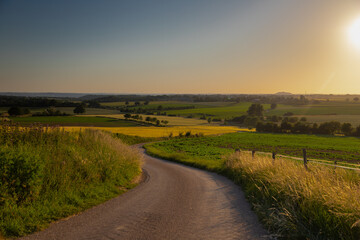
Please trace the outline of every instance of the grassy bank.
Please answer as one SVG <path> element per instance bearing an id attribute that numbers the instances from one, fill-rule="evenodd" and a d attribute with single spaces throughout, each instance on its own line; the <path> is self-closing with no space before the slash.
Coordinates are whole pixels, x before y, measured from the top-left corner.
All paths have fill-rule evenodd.
<path id="1" fill-rule="evenodd" d="M 140 174 L 141 155 L 109 134 L 99 131 L 89 130 L 68 133 L 57 128 L 46 129 L 41 127 L 21 128 L 10 126 L 0 126 L 0 235 L 7 237 L 24 235 L 42 229 L 47 226 L 49 222 L 68 216 L 105 201 L 134 186 L 133 179 Z"/>
<path id="2" fill-rule="evenodd" d="M 212 158 L 182 151 L 169 151 L 158 143 L 145 144 L 147 151 L 151 155 L 217 172 L 227 176 L 242 186 L 248 199 L 261 220 L 271 232 L 278 234 L 280 239 L 360 239 L 359 227 L 360 211 L 360 178 L 359 174 L 352 171 L 331 168 L 314 164 L 309 164 L 309 171 L 305 170 L 302 164 L 286 159 L 278 159 L 273 163 L 271 158 L 264 156 L 257 156 L 253 160 L 250 154 L 244 152 L 229 154 L 220 159 Z"/>

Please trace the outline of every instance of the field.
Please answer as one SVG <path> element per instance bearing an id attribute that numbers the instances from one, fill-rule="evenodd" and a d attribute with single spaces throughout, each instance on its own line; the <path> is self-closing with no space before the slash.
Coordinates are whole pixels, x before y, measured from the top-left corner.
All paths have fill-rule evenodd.
<path id="1" fill-rule="evenodd" d="M 70 126 L 89 126 L 110 127 L 120 127 L 118 126 L 126 127 L 139 126 L 139 124 L 135 122 L 116 119 L 112 118 L 104 117 L 88 117 L 66 116 L 43 116 L 39 117 L 13 117 L 9 118 L 14 122 L 23 125 L 29 125 L 34 123 L 38 123 L 51 125 Z"/>
<path id="2" fill-rule="evenodd" d="M 215 135 L 227 133 L 232 133 L 240 131 L 250 131 L 246 129 L 241 129 L 236 127 L 218 126 L 185 126 L 163 127 L 154 127 L 150 126 L 148 127 L 112 127 L 108 128 L 104 127 L 64 127 L 65 130 L 70 131 L 78 131 L 85 128 L 96 129 L 107 131 L 114 133 L 121 133 L 126 135 L 144 137 L 169 137 L 170 133 L 174 137 L 179 135 L 180 133 L 184 134 L 187 132 L 191 132 L 192 135 L 197 134 L 211 135 Z"/>
<path id="3" fill-rule="evenodd" d="M 165 142 L 152 143 L 144 145 L 148 153 L 155 156 L 220 173 L 227 176 L 241 186 L 253 208 L 263 223 L 267 227 L 281 239 L 349 239 L 357 240 L 360 236 L 360 204 L 358 200 L 360 196 L 360 176 L 357 172 L 329 167 L 310 162 L 308 166 L 309 170 L 305 169 L 302 163 L 279 157 L 274 162 L 270 157 L 258 153 L 253 159 L 251 153 L 243 152 L 234 153 L 234 150 L 228 148 L 241 146 L 244 135 L 251 142 L 251 136 L 259 135 L 257 142 L 267 143 L 271 139 L 275 145 L 286 145 L 286 139 L 282 139 L 281 136 L 265 138 L 266 136 L 253 133 L 236 133 L 213 137 L 169 140 Z M 333 138 L 327 141 L 324 137 L 319 137 L 307 139 L 305 135 L 293 136 L 293 140 L 297 137 L 302 141 L 293 143 L 287 139 L 289 145 L 293 145 L 293 150 L 308 144 L 308 140 L 318 148 L 331 148 L 328 143 L 342 143 L 341 148 L 345 149 L 347 141 L 353 147 L 358 147 L 360 143 L 357 139 Z M 235 144 L 229 147 L 225 144 Z"/>
<path id="4" fill-rule="evenodd" d="M 120 112 L 117 110 L 110 109 L 92 108 L 86 108 L 86 113 L 85 111 L 84 115 L 96 115 L 94 114 L 104 115 L 117 114 Z M 73 114 L 74 107 L 57 107 L 56 110 L 58 110 L 67 114 Z M 32 114 L 33 113 L 40 113 L 47 109 L 45 108 L 29 108 Z M 0 109 L 0 114 L 3 112 L 7 112 L 9 108 L 10 107 L 3 107 L 1 108 Z"/>
<path id="5" fill-rule="evenodd" d="M 186 126 L 205 125 L 210 125 L 210 124 L 208 124 L 207 120 L 203 120 L 194 118 L 174 117 L 170 116 L 146 115 L 140 114 L 138 115 L 143 117 L 143 121 L 148 117 L 155 117 L 160 121 L 164 120 L 168 121 L 168 126 Z M 125 119 L 123 114 L 115 114 L 113 115 L 89 115 L 89 116 L 108 117 L 119 119 Z M 217 123 L 211 123 L 212 126 L 213 125 L 220 125 Z M 88 117 L 88 116 L 82 116 L 84 117 Z M 80 118 L 82 115 L 79 115 Z"/>
<path id="6" fill-rule="evenodd" d="M 285 105 L 279 104 L 276 109 L 270 110 L 265 114 L 272 115 L 278 115 L 280 116 L 287 112 L 291 112 L 297 115 L 360 115 L 360 103 L 334 102 L 325 102 L 320 104 L 312 105 L 303 105 L 299 106 Z"/>
<path id="7" fill-rule="evenodd" d="M 237 133 L 225 134 L 220 136 L 185 139 L 176 139 L 164 142 L 155 143 L 154 146 L 159 148 L 163 151 L 169 153 L 176 152 L 185 153 L 192 157 L 198 157 L 215 160 L 220 160 L 223 154 L 234 152 L 234 149 L 251 150 L 255 150 L 263 152 L 274 152 L 285 155 L 292 156 L 302 157 L 302 148 L 307 149 L 308 158 L 320 159 L 324 160 L 335 161 L 335 160 L 354 164 L 360 164 L 360 139 L 352 137 L 327 136 L 284 134 L 256 133 L 242 132 Z"/>
<path id="8" fill-rule="evenodd" d="M 179 110 L 171 110 L 167 111 L 167 114 L 173 114 L 183 116 L 187 116 L 192 115 L 197 117 L 201 117 L 204 114 L 215 117 L 222 118 L 229 118 L 246 114 L 246 112 L 251 104 L 251 103 L 246 102 L 244 103 L 227 103 L 224 105 L 216 106 L 212 106 L 200 108 L 191 109 Z M 271 105 L 267 104 L 264 104 L 264 109 L 269 109 Z"/>
<path id="9" fill-rule="evenodd" d="M 0 236 L 11 237 L 20 236 L 43 229 L 52 221 L 72 215 L 105 201 L 136 185 L 131 181 L 141 173 L 141 154 L 104 132 L 88 130 L 80 132 L 68 132 L 62 131 L 58 128 L 47 129 L 38 127 L 26 128 L 11 127 L 0 125 Z"/>

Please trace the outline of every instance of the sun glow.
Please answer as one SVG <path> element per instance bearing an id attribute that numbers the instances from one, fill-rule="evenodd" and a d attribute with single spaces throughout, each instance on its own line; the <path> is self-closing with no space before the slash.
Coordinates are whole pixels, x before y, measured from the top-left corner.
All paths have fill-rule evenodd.
<path id="1" fill-rule="evenodd" d="M 355 20 L 348 29 L 348 34 L 350 42 L 355 45 L 359 50 L 360 48 L 360 18 L 359 18 Z"/>

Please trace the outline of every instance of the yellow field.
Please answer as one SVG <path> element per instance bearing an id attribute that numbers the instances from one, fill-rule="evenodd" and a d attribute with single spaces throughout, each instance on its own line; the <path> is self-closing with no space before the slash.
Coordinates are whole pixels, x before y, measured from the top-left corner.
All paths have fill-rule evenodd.
<path id="1" fill-rule="evenodd" d="M 173 136 L 177 136 L 181 133 L 185 133 L 190 130 L 192 134 L 201 133 L 205 135 L 212 135 L 228 133 L 236 132 L 241 131 L 253 131 L 246 129 L 241 129 L 236 127 L 224 126 L 178 126 L 176 127 L 64 127 L 65 130 L 70 131 L 77 131 L 81 129 L 89 128 L 92 129 L 96 129 L 108 131 L 114 133 L 120 133 L 128 135 L 146 137 L 168 137 L 172 132 Z"/>
<path id="2" fill-rule="evenodd" d="M 147 115 L 139 114 L 139 116 L 143 116 L 144 121 L 146 117 L 156 117 L 158 120 L 163 121 L 161 120 L 165 120 L 169 121 L 168 126 L 185 126 L 204 125 L 208 125 L 206 126 L 214 125 L 214 126 L 218 125 L 218 123 L 214 123 L 208 124 L 207 120 L 205 120 L 197 119 L 193 118 L 175 117 L 167 116 Z M 82 115 L 78 115 L 78 116 L 85 117 L 96 116 L 100 117 L 104 117 L 120 119 L 125 119 L 123 114 L 113 114 L 111 115 L 85 115 L 87 116 Z"/>

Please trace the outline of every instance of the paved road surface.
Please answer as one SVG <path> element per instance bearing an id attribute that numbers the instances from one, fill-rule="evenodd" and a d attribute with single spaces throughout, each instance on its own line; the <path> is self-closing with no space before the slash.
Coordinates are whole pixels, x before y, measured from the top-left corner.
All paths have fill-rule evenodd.
<path id="1" fill-rule="evenodd" d="M 105 203 L 90 209 L 74 217 L 54 223 L 47 230 L 28 236 L 23 239 L 70 239 L 119 239 L 123 240 L 132 239 L 242 239 L 266 239 L 267 233 L 259 223 L 255 215 L 246 201 L 242 192 L 236 185 L 226 178 L 213 173 L 150 157 L 145 155 L 146 160 L 143 168 L 146 175 L 144 182 L 128 192 Z"/>

